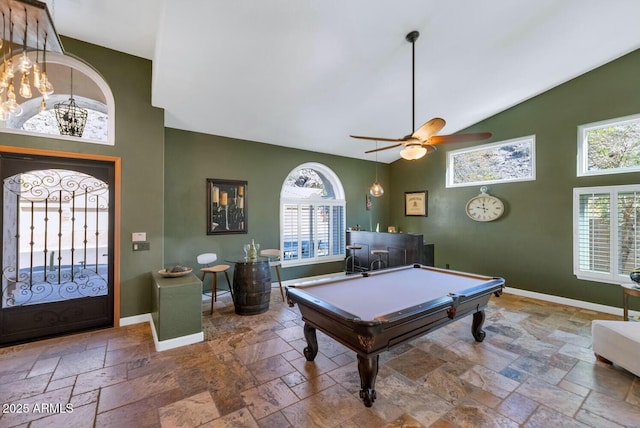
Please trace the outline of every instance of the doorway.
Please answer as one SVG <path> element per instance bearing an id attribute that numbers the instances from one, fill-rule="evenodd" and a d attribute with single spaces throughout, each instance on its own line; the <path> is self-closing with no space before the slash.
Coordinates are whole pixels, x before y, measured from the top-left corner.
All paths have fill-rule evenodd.
<path id="1" fill-rule="evenodd" d="M 2 234 L 2 287 L 0 293 L 0 346 L 86 330 L 114 326 L 114 320 L 114 205 L 115 166 L 113 162 L 97 160 L 66 158 L 14 153 L 0 153 L 0 176 L 3 186 L 0 196 L 3 208 L 1 212 Z"/>

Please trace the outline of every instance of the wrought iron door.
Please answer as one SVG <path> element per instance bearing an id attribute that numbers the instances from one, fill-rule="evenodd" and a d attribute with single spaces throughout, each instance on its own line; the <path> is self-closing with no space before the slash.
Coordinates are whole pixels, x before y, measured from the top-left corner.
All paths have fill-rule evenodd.
<path id="1" fill-rule="evenodd" d="M 2 199 L 2 287 L 0 293 L 0 345 L 4 345 L 90 329 L 113 326 L 113 278 L 113 192 L 109 191 L 114 179 L 114 165 L 108 162 L 17 155 L 2 153 L 0 157 L 0 175 L 3 184 Z"/>

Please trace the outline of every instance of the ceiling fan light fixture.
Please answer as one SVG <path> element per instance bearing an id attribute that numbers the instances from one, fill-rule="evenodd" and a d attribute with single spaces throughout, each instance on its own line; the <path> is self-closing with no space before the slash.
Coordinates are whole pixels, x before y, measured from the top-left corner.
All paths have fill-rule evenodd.
<path id="1" fill-rule="evenodd" d="M 425 156 L 427 152 L 426 148 L 419 145 L 409 145 L 404 148 L 400 153 L 401 157 L 406 160 L 416 160 L 421 158 Z"/>
<path id="2" fill-rule="evenodd" d="M 419 31 L 411 31 L 405 38 L 412 46 L 412 132 L 401 138 L 385 138 L 357 135 L 349 135 L 353 138 L 379 141 L 377 140 L 393 142 L 394 144 L 378 149 L 366 151 L 368 153 L 395 148 L 403 146 L 399 156 L 406 160 L 414 160 L 422 158 L 431 151 L 435 150 L 434 145 L 439 144 L 468 141 L 479 141 L 491 138 L 492 134 L 487 132 L 463 134 L 457 134 L 436 136 L 437 133 L 442 130 L 446 123 L 444 119 L 436 117 L 424 123 L 421 127 L 416 130 L 415 123 L 415 43 L 419 36 Z"/>

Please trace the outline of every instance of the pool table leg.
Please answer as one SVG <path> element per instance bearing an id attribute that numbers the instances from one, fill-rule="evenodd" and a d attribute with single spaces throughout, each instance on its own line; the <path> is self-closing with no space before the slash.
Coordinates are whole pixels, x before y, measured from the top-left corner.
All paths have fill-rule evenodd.
<path id="1" fill-rule="evenodd" d="M 482 328 L 485 319 L 485 315 L 484 310 L 473 313 L 472 332 L 473 336 L 477 342 L 482 342 L 486 335 L 485 331 Z"/>
<path id="2" fill-rule="evenodd" d="M 379 355 L 377 353 L 375 356 L 363 357 L 361 355 L 357 355 L 358 365 L 358 369 L 361 381 L 360 399 L 362 398 L 366 407 L 371 407 L 376 398 L 375 386 L 375 382 L 378 372 Z"/>
<path id="3" fill-rule="evenodd" d="M 316 356 L 318 352 L 318 346 L 316 334 L 316 330 L 317 329 L 306 323 L 305 322 L 304 329 L 304 335 L 307 342 L 308 346 L 304 348 L 303 352 L 305 357 L 308 361 L 313 361 Z"/>

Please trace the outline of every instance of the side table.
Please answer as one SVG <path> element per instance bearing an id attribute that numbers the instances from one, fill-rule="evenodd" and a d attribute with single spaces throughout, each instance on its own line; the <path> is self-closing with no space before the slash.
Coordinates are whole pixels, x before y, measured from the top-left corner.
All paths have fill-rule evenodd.
<path id="1" fill-rule="evenodd" d="M 267 311 L 269 307 L 271 292 L 271 270 L 268 257 L 259 256 L 254 259 L 243 257 L 239 257 L 226 259 L 226 261 L 235 264 L 233 279 L 233 290 L 235 313 L 239 315 L 253 315 L 260 314 Z"/>
<path id="2" fill-rule="evenodd" d="M 634 284 L 621 284 L 623 291 L 623 313 L 624 321 L 629 321 L 628 314 L 628 300 L 629 296 L 640 297 L 640 289 Z"/>

